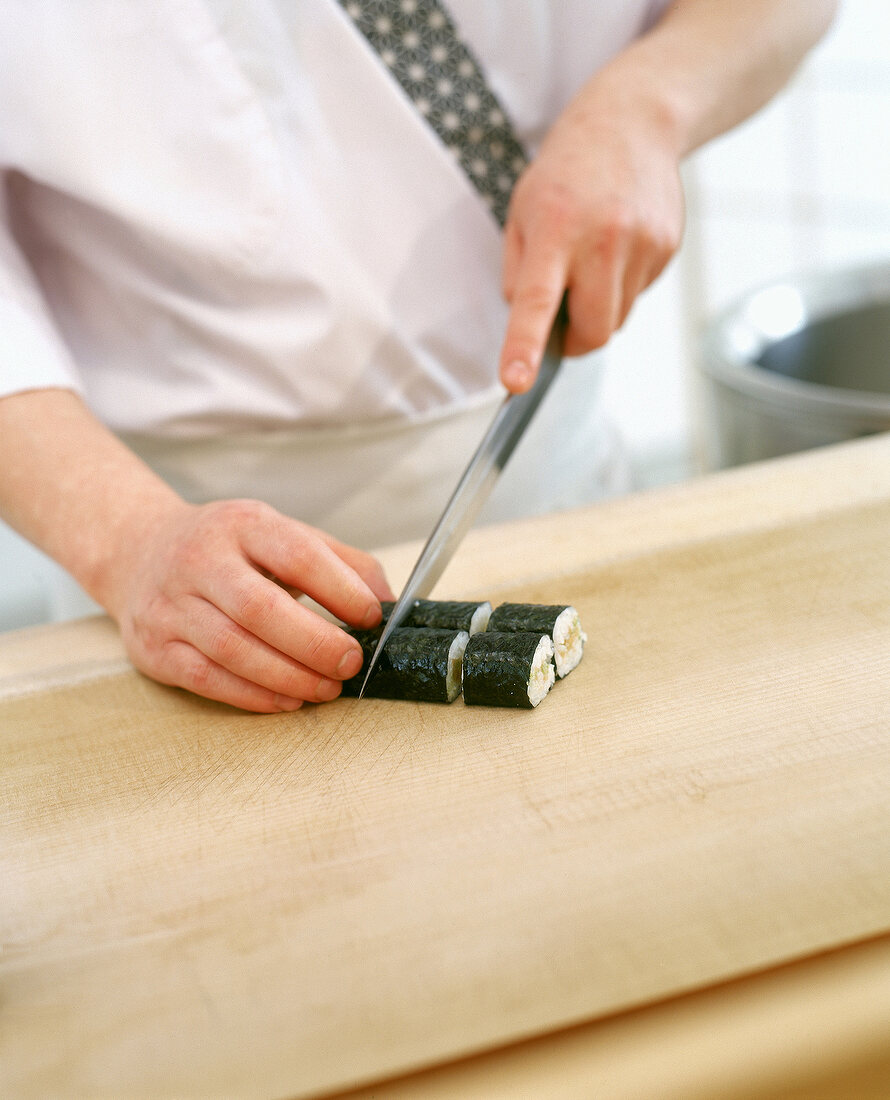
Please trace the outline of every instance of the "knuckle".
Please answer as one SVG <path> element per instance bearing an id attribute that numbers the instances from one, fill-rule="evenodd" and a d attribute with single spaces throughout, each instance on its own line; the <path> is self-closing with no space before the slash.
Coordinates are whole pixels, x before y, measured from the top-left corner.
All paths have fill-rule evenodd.
<path id="1" fill-rule="evenodd" d="M 619 241 L 633 235 L 637 232 L 640 223 L 637 213 L 631 205 L 621 200 L 613 200 L 607 207 L 605 212 L 604 227 L 607 238 Z"/>
<path id="2" fill-rule="evenodd" d="M 374 601 L 368 599 L 362 588 L 356 585 L 342 586 L 341 595 L 344 614 L 348 614 L 350 619 L 357 619 L 362 623 L 372 607 L 376 608 Z"/>
<path id="3" fill-rule="evenodd" d="M 549 181 L 540 188 L 536 203 L 538 216 L 550 232 L 566 233 L 579 223 L 582 218 L 583 204 L 573 190 L 558 181 Z"/>
<path id="4" fill-rule="evenodd" d="M 216 531 L 223 530 L 231 533 L 266 525 L 275 514 L 274 509 L 259 500 L 245 499 L 238 498 L 210 503 L 201 507 L 193 543 L 197 543 L 199 548 L 208 529 Z"/>
<path id="5" fill-rule="evenodd" d="M 547 313 L 553 309 L 553 293 L 551 288 L 543 282 L 537 281 L 532 281 L 521 287 L 516 294 L 514 300 L 514 305 L 527 313 Z"/>
<path id="6" fill-rule="evenodd" d="M 168 642 L 175 637 L 175 631 L 170 620 L 171 616 L 166 602 L 159 598 L 150 600 L 131 615 L 121 617 L 119 625 L 122 638 L 129 654 L 141 671 L 146 671 L 146 666 L 157 667 L 162 661 Z"/>
<path id="7" fill-rule="evenodd" d="M 592 251 L 599 257 L 600 261 L 610 266 L 617 262 L 621 252 L 625 248 L 633 232 L 627 224 L 620 224 L 611 218 L 602 224 L 594 241 Z"/>
<path id="8" fill-rule="evenodd" d="M 313 570 L 317 567 L 316 560 L 318 555 L 314 552 L 319 544 L 313 542 L 308 536 L 299 534 L 296 538 L 289 539 L 286 546 L 281 547 L 281 552 L 286 558 L 291 568 L 296 575 L 307 578 L 311 577 Z"/>
<path id="9" fill-rule="evenodd" d="M 239 623 L 243 623 L 253 629 L 262 630 L 267 623 L 272 619 L 274 612 L 276 590 L 264 582 L 258 582 L 241 587 L 235 594 L 235 617 Z"/>
<path id="10" fill-rule="evenodd" d="M 233 626 L 224 626 L 217 631 L 211 642 L 211 653 L 216 660 L 225 667 L 229 667 L 239 662 L 243 655 L 246 643 L 243 633 L 237 628 Z"/>
<path id="11" fill-rule="evenodd" d="M 202 695 L 206 695 L 211 691 L 215 675 L 215 668 L 208 659 L 196 653 L 183 678 L 183 685 Z"/>
<path id="12" fill-rule="evenodd" d="M 233 522 L 248 522 L 263 518 L 271 509 L 261 501 L 243 498 L 238 498 L 218 502 L 207 507 L 216 509 L 218 514 Z"/>
<path id="13" fill-rule="evenodd" d="M 311 667 L 315 667 L 320 663 L 328 661 L 333 655 L 337 659 L 331 652 L 331 648 L 327 634 L 323 629 L 319 628 L 310 632 L 303 638 L 303 661 Z"/>
<path id="14" fill-rule="evenodd" d="M 611 264 L 616 258 L 638 234 L 639 226 L 635 211 L 627 203 L 617 200 L 606 204 L 590 222 L 582 249 L 594 262 Z"/>

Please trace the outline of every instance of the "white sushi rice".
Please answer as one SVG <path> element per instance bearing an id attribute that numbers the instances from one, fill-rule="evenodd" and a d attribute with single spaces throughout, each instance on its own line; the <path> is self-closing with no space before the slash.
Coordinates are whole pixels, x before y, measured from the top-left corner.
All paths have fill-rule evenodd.
<path id="1" fill-rule="evenodd" d="M 543 634 L 535 652 L 529 674 L 528 697 L 532 707 L 536 707 L 545 697 L 554 685 L 556 679 L 554 665 L 554 647 L 551 638 Z"/>
<path id="2" fill-rule="evenodd" d="M 472 616 L 469 628 L 469 634 L 472 635 L 486 630 L 493 610 L 490 602 L 486 601 L 479 604 Z"/>
<path id="3" fill-rule="evenodd" d="M 553 628 L 554 657 L 557 677 L 561 679 L 574 669 L 580 662 L 587 637 L 581 627 L 579 615 L 574 607 L 569 606 L 564 609 L 557 618 Z"/>
<path id="4" fill-rule="evenodd" d="M 465 631 L 460 631 L 455 636 L 449 649 L 448 660 L 448 666 L 446 678 L 446 691 L 448 703 L 453 702 L 461 692 L 462 682 L 462 670 L 464 653 L 469 639 L 469 634 Z"/>

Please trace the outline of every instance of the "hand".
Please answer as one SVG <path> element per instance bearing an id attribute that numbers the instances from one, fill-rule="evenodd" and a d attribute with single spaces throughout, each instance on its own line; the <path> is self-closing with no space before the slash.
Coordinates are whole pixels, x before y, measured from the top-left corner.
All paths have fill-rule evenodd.
<path id="1" fill-rule="evenodd" d="M 152 678 L 245 709 L 267 713 L 295 710 L 305 701 L 328 701 L 340 694 L 342 680 L 357 673 L 363 660 L 360 645 L 342 630 L 299 602 L 276 581 L 305 593 L 342 620 L 354 626 L 369 627 L 381 621 L 379 601 L 393 596 L 375 559 L 257 501 L 241 500 L 194 506 L 178 501 L 115 554 L 114 576 L 106 583 L 103 601 L 118 622 L 129 655 L 135 666 Z"/>
<path id="2" fill-rule="evenodd" d="M 0 513 L 18 530 L 57 561 L 117 620 L 127 651 L 136 666 L 152 678 L 246 709 L 267 712 L 297 709 L 304 700 L 324 701 L 339 695 L 341 681 L 360 670 L 361 646 L 341 629 L 298 601 L 281 586 L 292 586 L 352 626 L 372 626 L 381 619 L 379 600 L 393 597 L 376 559 L 254 500 L 235 500 L 199 506 L 189 505 L 99 422 L 75 393 L 45 388 L 0 399 L 0 439 L 10 456 L 26 455 L 25 461 L 0 461 Z"/>
<path id="3" fill-rule="evenodd" d="M 677 151 L 669 121 L 645 96 L 635 96 L 625 83 L 604 73 L 589 84 L 558 120 L 514 189 L 505 230 L 503 289 L 511 308 L 500 361 L 501 380 L 512 392 L 525 392 L 534 382 L 548 335 L 564 292 L 568 291 L 569 324 L 565 347 L 566 355 L 579 355 L 604 345 L 626 318 L 637 295 L 657 277 L 681 242 L 684 208 Z"/>

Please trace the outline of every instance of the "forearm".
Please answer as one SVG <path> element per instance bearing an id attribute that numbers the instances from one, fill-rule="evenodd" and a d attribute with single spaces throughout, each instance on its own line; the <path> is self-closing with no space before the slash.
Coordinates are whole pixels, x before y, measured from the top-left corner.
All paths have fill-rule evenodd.
<path id="1" fill-rule="evenodd" d="M 253 500 L 222 501 L 202 506 L 187 504 L 91 415 L 75 394 L 59 389 L 26 392 L 0 400 L 0 515 L 65 567 L 118 621 L 127 650 L 137 667 L 152 677 L 240 707 L 266 712 L 297 709 L 304 700 L 323 701 L 337 697 L 343 679 L 356 674 L 363 659 L 357 641 L 288 594 L 282 585 L 304 592 L 345 622 L 367 628 L 380 620 L 379 599 L 393 597 L 376 560 Z"/>
<path id="2" fill-rule="evenodd" d="M 576 356 L 602 346 L 623 322 L 639 293 L 658 276 L 680 243 L 685 215 L 679 165 L 686 154 L 756 111 L 785 83 L 808 49 L 818 41 L 834 15 L 836 0 L 750 0 L 736 5 L 727 0 L 676 0 L 657 24 L 588 80 L 557 120 L 513 191 L 505 232 L 503 289 L 511 308 L 500 358 L 500 376 L 509 390 L 521 393 L 532 384 L 560 301 L 568 290 L 569 320 L 564 352 Z"/>
<path id="3" fill-rule="evenodd" d="M 653 100 L 665 126 L 670 129 L 677 155 L 681 157 L 734 126 L 763 106 L 784 85 L 809 50 L 817 43 L 833 20 L 838 0 L 749 0 L 738 4 L 725 0 L 675 0 L 655 27 L 626 50 L 593 80 L 615 82 L 627 96 Z"/>
<path id="4" fill-rule="evenodd" d="M 137 540 L 160 514 L 183 504 L 179 497 L 95 418 L 76 395 L 66 390 L 48 389 L 15 394 L 0 400 L 0 439 L 3 445 L 0 466 L 0 513 L 7 522 L 62 565 L 95 598 L 108 607 L 110 581 L 115 567 L 115 548 Z"/>

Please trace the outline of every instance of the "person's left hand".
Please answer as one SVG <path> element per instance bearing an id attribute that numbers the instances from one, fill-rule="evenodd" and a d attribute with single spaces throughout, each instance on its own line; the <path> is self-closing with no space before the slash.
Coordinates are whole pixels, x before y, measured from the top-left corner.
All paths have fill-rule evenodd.
<path id="1" fill-rule="evenodd" d="M 564 354 L 577 356 L 604 345 L 625 320 L 637 295 L 657 277 L 680 244 L 684 219 L 684 203 L 671 121 L 651 97 L 636 94 L 607 76 L 595 78 L 559 118 L 514 189 L 505 230 L 503 289 L 511 308 L 500 360 L 500 379 L 512 392 L 524 392 L 533 384 L 562 295 L 567 291 L 569 319 Z"/>

